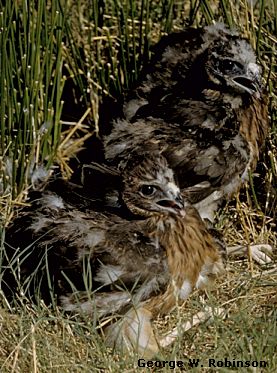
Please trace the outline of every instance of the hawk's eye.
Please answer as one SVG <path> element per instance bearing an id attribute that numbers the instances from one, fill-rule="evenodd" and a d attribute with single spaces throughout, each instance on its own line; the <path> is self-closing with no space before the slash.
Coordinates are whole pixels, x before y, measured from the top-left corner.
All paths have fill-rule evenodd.
<path id="1" fill-rule="evenodd" d="M 150 185 L 144 185 L 140 188 L 140 192 L 145 196 L 149 196 L 153 195 L 156 189 L 154 186 Z"/>
<path id="2" fill-rule="evenodd" d="M 225 60 L 220 61 L 219 65 L 219 69 L 223 72 L 227 72 L 237 73 L 241 72 L 242 69 L 243 71 L 243 67 L 239 62 L 228 59 L 223 59 Z"/>

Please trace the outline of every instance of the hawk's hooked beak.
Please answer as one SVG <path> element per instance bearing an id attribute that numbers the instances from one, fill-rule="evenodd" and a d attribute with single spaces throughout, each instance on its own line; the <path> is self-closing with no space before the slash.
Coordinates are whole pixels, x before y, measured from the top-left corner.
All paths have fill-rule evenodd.
<path id="1" fill-rule="evenodd" d="M 254 63 L 249 63 L 247 67 L 247 71 L 245 75 L 239 75 L 232 78 L 232 81 L 243 90 L 247 92 L 252 95 L 256 92 L 260 92 L 260 87 L 261 89 L 260 82 L 260 74 L 258 65 Z"/>
<path id="2" fill-rule="evenodd" d="M 162 206 L 171 210 L 173 209 L 176 213 L 180 213 L 181 215 L 181 211 L 184 209 L 185 205 L 184 201 L 181 195 L 179 194 L 174 198 L 164 199 L 157 202 L 158 205 Z"/>

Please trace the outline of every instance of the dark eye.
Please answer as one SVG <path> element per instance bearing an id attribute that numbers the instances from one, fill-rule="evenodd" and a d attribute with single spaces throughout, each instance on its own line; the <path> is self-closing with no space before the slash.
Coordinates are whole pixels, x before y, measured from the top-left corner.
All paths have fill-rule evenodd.
<path id="1" fill-rule="evenodd" d="M 140 188 L 140 192 L 145 196 L 149 196 L 153 195 L 156 189 L 154 186 L 150 185 L 144 185 Z"/>
<path id="2" fill-rule="evenodd" d="M 223 59 L 225 60 L 220 61 L 219 66 L 218 65 L 219 69 L 223 72 L 227 72 L 238 73 L 243 69 L 243 66 L 239 63 L 235 61 L 227 59 Z"/>
<path id="3" fill-rule="evenodd" d="M 222 63 L 222 68 L 225 70 L 232 70 L 235 66 L 234 62 L 230 60 L 223 60 Z"/>

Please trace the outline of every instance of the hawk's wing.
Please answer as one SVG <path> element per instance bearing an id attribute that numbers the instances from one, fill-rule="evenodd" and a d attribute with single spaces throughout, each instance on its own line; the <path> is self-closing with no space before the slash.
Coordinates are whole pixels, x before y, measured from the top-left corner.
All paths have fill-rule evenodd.
<path id="1" fill-rule="evenodd" d="M 248 161 L 247 144 L 235 133 L 233 138 L 229 132 L 219 131 L 204 127 L 200 125 L 192 127 L 188 127 L 185 132 L 179 125 L 167 123 L 160 119 L 149 118 L 145 120 L 141 119 L 132 124 L 125 121 L 120 121 L 116 122 L 112 134 L 106 138 L 105 142 L 106 158 L 114 165 L 118 165 L 124 163 L 128 158 L 132 156 L 132 152 L 145 151 L 160 151 L 167 159 L 171 168 L 173 168 L 178 180 L 180 186 L 182 190 L 187 192 L 188 198 L 191 194 L 193 202 L 198 202 L 213 191 L 231 183 L 244 171 Z"/>

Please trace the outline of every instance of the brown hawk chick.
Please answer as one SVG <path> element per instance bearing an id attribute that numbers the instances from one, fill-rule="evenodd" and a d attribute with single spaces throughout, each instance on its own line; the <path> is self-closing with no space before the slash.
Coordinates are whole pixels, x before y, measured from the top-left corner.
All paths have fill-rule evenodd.
<path id="1" fill-rule="evenodd" d="M 106 159 L 111 165 L 122 165 L 132 152 L 141 147 L 157 150 L 164 155 L 177 177 L 183 196 L 197 208 L 201 216 L 213 222 L 215 213 L 222 201 L 235 193 L 248 178 L 248 172 L 255 169 L 260 151 L 268 131 L 267 96 L 262 85 L 260 69 L 257 64 L 255 55 L 249 43 L 235 32 L 221 24 L 217 24 L 199 29 L 191 29 L 164 37 L 156 46 L 153 59 L 142 80 L 135 89 L 126 96 L 124 107 L 127 120 L 115 119 L 112 133 L 104 139 Z"/>
<path id="2" fill-rule="evenodd" d="M 35 210 L 29 212 L 24 215 L 20 225 L 16 220 L 13 225 L 22 232 L 28 230 L 32 237 L 34 250 L 30 248 L 12 262 L 21 264 L 21 279 L 23 283 L 35 276 L 37 284 L 41 284 L 43 277 L 42 271 L 47 272 L 45 278 L 48 288 L 51 281 L 64 309 L 70 311 L 95 314 L 100 317 L 117 314 L 123 315 L 120 319 L 106 329 L 108 343 L 135 348 L 146 356 L 150 356 L 158 351 L 159 347 L 151 326 L 151 319 L 159 314 L 166 314 L 174 308 L 178 299 L 184 301 L 194 288 L 202 288 L 223 270 L 223 262 L 213 238 L 208 232 L 196 210 L 183 201 L 179 189 L 174 181 L 173 173 L 163 156 L 147 154 L 146 158 L 138 156 L 127 164 L 122 176 L 124 185 L 122 199 L 134 216 L 130 221 L 111 214 L 90 211 L 86 213 L 75 209 L 53 193 L 44 193 L 35 203 Z M 31 257 L 39 259 L 41 269 L 27 268 L 34 263 Z M 42 260 L 44 254 L 47 260 Z"/>

